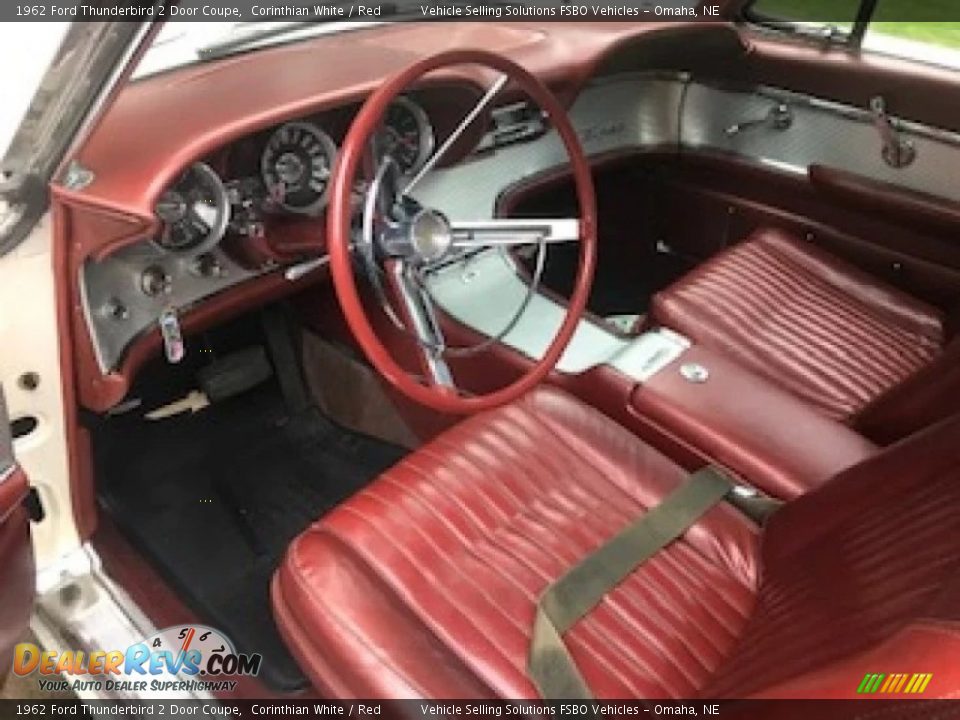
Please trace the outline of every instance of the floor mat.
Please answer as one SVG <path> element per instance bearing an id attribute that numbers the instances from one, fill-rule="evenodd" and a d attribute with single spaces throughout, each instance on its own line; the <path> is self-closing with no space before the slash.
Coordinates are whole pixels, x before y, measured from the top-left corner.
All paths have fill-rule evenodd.
<path id="1" fill-rule="evenodd" d="M 264 657 L 260 678 L 277 690 L 294 691 L 308 683 L 284 646 L 274 625 L 269 598 L 269 580 L 288 544 L 306 526 L 388 468 L 405 454 L 404 450 L 336 426 L 314 407 L 290 418 L 276 388 L 272 384 L 194 414 L 156 422 L 124 417 L 111 418 L 96 432 L 95 445 L 102 502 L 120 528 L 153 562 L 203 621 L 226 632 L 242 652 L 260 652 Z"/>

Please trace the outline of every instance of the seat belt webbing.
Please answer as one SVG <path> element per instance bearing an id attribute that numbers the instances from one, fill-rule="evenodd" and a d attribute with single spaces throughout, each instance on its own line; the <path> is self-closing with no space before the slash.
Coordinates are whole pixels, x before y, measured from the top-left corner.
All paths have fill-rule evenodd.
<path id="1" fill-rule="evenodd" d="M 686 482 L 651 509 L 569 570 L 544 590 L 537 604 L 527 664 L 528 673 L 544 700 L 567 699 L 590 700 L 592 696 L 561 636 L 640 565 L 681 535 L 730 491 L 734 484 L 716 468 L 706 467 L 691 475 Z"/>

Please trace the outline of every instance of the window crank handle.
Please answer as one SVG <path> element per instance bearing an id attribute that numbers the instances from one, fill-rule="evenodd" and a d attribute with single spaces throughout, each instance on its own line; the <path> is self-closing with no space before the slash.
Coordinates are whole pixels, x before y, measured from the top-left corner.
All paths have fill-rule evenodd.
<path id="1" fill-rule="evenodd" d="M 747 130 L 763 126 L 767 126 L 777 130 L 785 130 L 791 127 L 793 120 L 793 113 L 789 106 L 784 103 L 778 103 L 770 108 L 766 115 L 763 117 L 734 124 L 726 128 L 725 133 L 728 137 L 733 137 Z"/>
<path id="2" fill-rule="evenodd" d="M 873 117 L 873 122 L 880 136 L 882 144 L 881 154 L 884 161 L 890 166 L 897 169 L 905 167 L 913 162 L 916 156 L 916 148 L 910 140 L 903 138 L 887 112 L 885 99 L 881 96 L 871 98 L 870 105 L 870 110 Z"/>

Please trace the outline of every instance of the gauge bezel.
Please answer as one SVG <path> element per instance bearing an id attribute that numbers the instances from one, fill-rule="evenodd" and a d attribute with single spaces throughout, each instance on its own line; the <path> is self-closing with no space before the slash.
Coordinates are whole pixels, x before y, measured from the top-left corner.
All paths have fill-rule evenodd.
<path id="1" fill-rule="evenodd" d="M 419 136 L 419 151 L 416 161 L 410 169 L 405 171 L 403 177 L 408 178 L 418 172 L 432 155 L 435 147 L 435 136 L 433 126 L 427 113 L 422 106 L 408 96 L 402 95 L 393 100 L 384 115 L 384 128 L 386 128 L 386 116 L 389 112 L 389 107 L 395 105 L 403 106 L 411 112 L 418 126 Z"/>
<path id="2" fill-rule="evenodd" d="M 168 247 L 161 242 L 159 237 L 154 239 L 154 244 L 164 252 L 176 255 L 198 255 L 209 251 L 216 247 L 225 235 L 230 219 L 231 210 L 228 196 L 222 180 L 211 166 L 203 162 L 196 162 L 189 166 L 180 176 L 177 181 L 162 193 L 161 197 L 174 188 L 191 172 L 196 173 L 201 181 L 213 190 L 215 208 L 217 214 L 215 220 L 206 236 L 199 243 L 183 248 Z M 169 224 L 161 219 L 162 226 L 161 235 L 165 232 Z"/>
<path id="3" fill-rule="evenodd" d="M 337 157 L 338 147 L 331 137 L 321 128 L 313 123 L 305 121 L 294 121 L 283 124 L 271 133 L 263 147 L 260 159 L 260 174 L 269 197 L 273 196 L 272 185 L 267 178 L 267 171 L 268 167 L 267 156 L 271 142 L 284 130 L 290 128 L 298 128 L 311 134 L 320 142 L 328 156 L 331 174 Z M 290 205 L 286 202 L 277 202 L 278 206 L 291 213 L 316 216 L 326 206 L 330 185 L 329 178 L 321 194 L 314 202 L 304 206 L 296 206 Z"/>

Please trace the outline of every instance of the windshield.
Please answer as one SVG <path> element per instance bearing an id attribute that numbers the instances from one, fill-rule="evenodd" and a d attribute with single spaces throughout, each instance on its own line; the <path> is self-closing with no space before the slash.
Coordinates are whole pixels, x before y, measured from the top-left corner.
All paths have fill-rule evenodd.
<path id="1" fill-rule="evenodd" d="M 134 72 L 133 78 L 138 79 L 179 67 L 236 53 L 328 34 L 347 32 L 382 24 L 376 21 L 246 22 L 208 22 L 175 21 L 166 23 Z M 191 5 L 193 0 L 179 3 L 181 7 Z"/>

